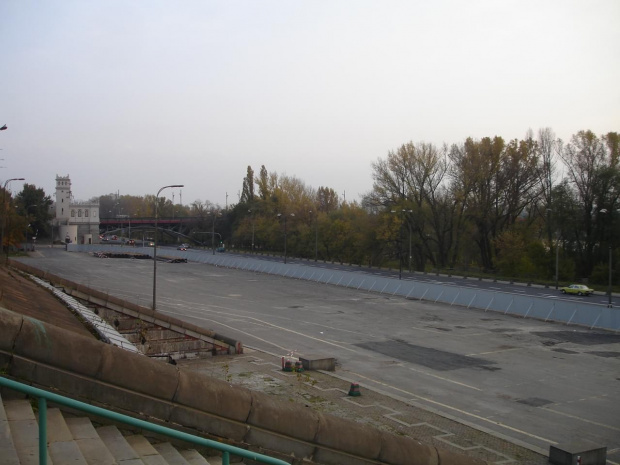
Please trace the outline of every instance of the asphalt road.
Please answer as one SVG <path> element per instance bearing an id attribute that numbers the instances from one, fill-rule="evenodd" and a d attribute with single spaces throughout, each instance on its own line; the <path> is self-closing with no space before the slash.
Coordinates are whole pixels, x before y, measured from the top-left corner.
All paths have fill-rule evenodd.
<path id="1" fill-rule="evenodd" d="M 559 299 L 579 302 L 585 300 L 589 303 L 605 306 L 609 304 L 609 295 L 600 291 L 589 297 L 562 294 L 560 290 L 556 290 L 555 286 L 549 287 L 516 282 L 512 283 L 505 281 L 495 281 L 490 279 L 466 278 L 458 276 L 449 276 L 444 274 L 426 273 L 415 271 L 410 272 L 403 270 L 400 274 L 398 269 L 393 270 L 363 267 L 328 262 L 300 260 L 295 258 L 288 258 L 289 263 L 303 264 L 307 266 L 350 271 L 366 274 L 399 279 L 399 274 L 403 280 L 463 287 L 523 295 L 529 295 L 549 299 Z M 282 258 L 278 256 L 252 255 L 254 259 L 283 262 Z M 612 294 L 612 306 L 616 305 L 618 295 Z M 563 287 L 567 283 L 560 283 L 559 288 Z M 234 254 L 238 256 L 249 256 L 246 254 Z"/>
<path id="2" fill-rule="evenodd" d="M 338 362 L 337 375 L 360 383 L 361 388 L 373 388 L 529 446 L 546 454 L 550 444 L 579 441 L 593 447 L 608 446 L 608 464 L 620 462 L 620 334 L 513 317 L 502 314 L 409 300 L 268 275 L 258 274 L 194 263 L 180 264 L 158 263 L 158 310 L 238 339 L 248 346 L 281 355 L 293 352 L 297 355 L 321 354 L 335 357 Z M 145 306 L 150 306 L 152 299 L 152 260 L 98 259 L 86 254 L 65 252 L 58 249 L 39 249 L 41 256 L 21 259 L 29 264 Z"/>

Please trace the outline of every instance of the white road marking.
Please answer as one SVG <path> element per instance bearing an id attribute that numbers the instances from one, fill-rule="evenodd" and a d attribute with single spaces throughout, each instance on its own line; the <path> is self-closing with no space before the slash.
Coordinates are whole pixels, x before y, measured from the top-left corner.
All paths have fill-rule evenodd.
<path id="1" fill-rule="evenodd" d="M 607 428 L 616 431 L 620 431 L 620 428 L 615 427 L 613 426 L 600 423 L 585 419 L 584 418 L 557 411 L 550 408 L 545 408 L 543 407 L 545 411 L 548 411 L 559 415 L 578 420 L 595 425 L 605 428 Z"/>
<path id="2" fill-rule="evenodd" d="M 522 350 L 522 348 L 518 347 L 513 347 L 515 348 L 511 348 L 493 351 L 484 352 L 478 353 L 466 354 L 466 356 L 473 357 L 498 353 L 501 353 L 509 351 Z"/>
<path id="3" fill-rule="evenodd" d="M 416 368 L 407 367 L 409 370 L 418 373 L 444 381 L 465 387 L 471 389 L 479 391 L 483 390 L 466 384 L 443 377 L 427 372 L 420 370 L 414 369 Z"/>
<path id="4" fill-rule="evenodd" d="M 357 352 L 355 349 L 323 339 L 315 337 L 284 327 L 255 318 L 243 315 L 232 315 L 228 312 L 214 312 L 224 314 L 227 316 L 236 316 L 239 318 L 244 318 L 248 321 L 256 322 L 268 326 L 303 337 L 323 343 L 328 345 L 332 345 L 351 352 Z M 213 321 L 219 324 L 223 324 L 216 320 L 197 316 L 192 316 L 192 318 L 201 319 L 207 321 Z M 175 315 L 180 313 L 178 312 L 167 312 L 163 310 L 158 310 L 163 313 L 169 313 Z M 213 312 L 215 311 L 211 310 L 209 311 Z"/>
<path id="5" fill-rule="evenodd" d="M 557 442 L 527 432 L 507 425 L 503 423 L 495 421 L 489 419 L 457 408 L 447 404 L 441 403 L 436 401 L 410 392 L 382 382 L 373 379 L 354 372 L 349 372 L 358 377 L 377 384 L 406 394 L 416 399 L 440 406 L 445 408 L 479 420 L 485 422 L 522 434 L 553 445 L 557 444 Z"/>

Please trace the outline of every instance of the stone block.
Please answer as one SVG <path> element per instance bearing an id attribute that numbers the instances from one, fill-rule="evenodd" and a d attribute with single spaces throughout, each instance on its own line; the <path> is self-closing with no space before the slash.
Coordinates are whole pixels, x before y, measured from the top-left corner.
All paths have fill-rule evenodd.
<path id="1" fill-rule="evenodd" d="M 204 374 L 187 370 L 180 370 L 177 393 L 173 401 L 181 405 L 222 417 L 228 418 L 234 421 L 245 422 L 250 414 L 252 399 L 251 392 L 247 389 L 239 386 L 235 386 L 223 381 L 212 378 Z"/>
<path id="2" fill-rule="evenodd" d="M 251 427 L 244 438 L 243 442 L 249 444 L 261 451 L 277 451 L 284 454 L 289 457 L 293 457 L 298 460 L 310 460 L 315 451 L 314 445 L 301 441 L 297 440 L 289 435 L 281 435 Z"/>
<path id="3" fill-rule="evenodd" d="M 315 441 L 317 445 L 322 446 L 369 460 L 378 460 L 381 450 L 381 435 L 380 431 L 369 426 L 334 416 L 319 414 L 320 418 L 319 423 L 319 429 Z"/>
<path id="4" fill-rule="evenodd" d="M 14 350 L 16 354 L 34 361 L 86 376 L 95 377 L 101 366 L 101 351 L 105 344 L 95 339 L 79 335 L 67 330 L 30 318 L 25 317 L 20 333 L 15 342 Z"/>
<path id="5" fill-rule="evenodd" d="M 100 351 L 103 358 L 99 373 L 97 373 L 96 378 L 106 383 L 167 401 L 172 401 L 176 392 L 178 381 L 178 371 L 175 366 L 150 359 L 142 355 L 133 353 L 108 344 L 102 344 Z"/>
<path id="6" fill-rule="evenodd" d="M 581 465 L 606 465 L 606 454 L 607 448 L 602 446 L 595 446 L 591 444 L 586 444 L 577 442 L 569 443 L 554 445 L 550 445 L 549 459 L 549 463 L 557 465 L 576 465 L 579 456 L 581 459 Z"/>
<path id="7" fill-rule="evenodd" d="M 250 425 L 278 433 L 292 436 L 303 441 L 312 442 L 317 435 L 319 424 L 319 414 L 311 409 L 302 405 L 290 402 L 262 393 L 256 392 L 252 392 L 252 404 L 250 413 L 247 421 Z"/>
<path id="8" fill-rule="evenodd" d="M 318 355 L 308 355 L 303 357 L 299 357 L 299 359 L 302 363 L 304 370 L 314 370 L 335 371 L 335 358 Z"/>
<path id="9" fill-rule="evenodd" d="M 240 445 L 247 434 L 249 428 L 246 424 L 230 420 L 230 419 L 213 415 L 199 410 L 182 406 L 176 405 L 172 410 L 170 417 L 170 423 L 181 425 L 185 428 L 192 429 L 205 433 L 211 436 L 231 442 L 235 445 Z"/>
<path id="10" fill-rule="evenodd" d="M 14 344 L 20 331 L 23 317 L 20 315 L 8 310 L 2 309 L 0 311 L 0 350 L 9 353 L 13 351 Z"/>

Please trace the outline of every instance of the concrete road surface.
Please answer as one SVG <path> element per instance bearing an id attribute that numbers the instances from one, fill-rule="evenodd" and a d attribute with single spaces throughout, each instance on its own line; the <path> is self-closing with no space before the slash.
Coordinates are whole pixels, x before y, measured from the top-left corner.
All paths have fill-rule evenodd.
<path id="1" fill-rule="evenodd" d="M 157 263 L 158 310 L 238 339 L 248 346 L 279 355 L 293 352 L 297 355 L 322 354 L 338 358 L 337 375 L 366 387 L 375 389 L 525 445 L 546 454 L 551 444 L 579 441 L 589 446 L 608 446 L 608 463 L 620 464 L 620 334 L 513 317 L 495 313 L 391 297 L 320 284 L 193 263 L 181 264 Z M 38 256 L 19 260 L 147 307 L 152 306 L 153 262 L 149 260 L 99 259 L 87 254 L 65 252 L 59 249 L 39 249 Z"/>

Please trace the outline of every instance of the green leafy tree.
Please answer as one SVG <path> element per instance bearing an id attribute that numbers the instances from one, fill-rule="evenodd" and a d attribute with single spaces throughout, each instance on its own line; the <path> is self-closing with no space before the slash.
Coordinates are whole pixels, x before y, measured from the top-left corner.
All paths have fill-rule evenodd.
<path id="1" fill-rule="evenodd" d="M 336 193 L 334 189 L 322 186 L 317 189 L 316 198 L 317 210 L 321 212 L 328 213 L 337 209 L 339 204 L 338 194 Z"/>
<path id="2" fill-rule="evenodd" d="M 44 190 L 32 184 L 24 184 L 22 191 L 17 194 L 15 201 L 18 215 L 24 218 L 26 222 L 29 236 L 49 237 L 50 231 L 49 219 L 51 219 L 50 208 L 52 204 L 51 196 L 45 194 Z"/>
<path id="3" fill-rule="evenodd" d="M 254 172 L 250 165 L 247 168 L 247 173 L 243 180 L 242 192 L 241 194 L 240 203 L 252 204 L 255 198 L 254 189 L 254 182 L 255 184 L 254 176 Z"/>
<path id="4" fill-rule="evenodd" d="M 617 162 L 613 150 L 615 137 L 599 138 L 590 130 L 578 132 L 565 147 L 562 153 L 562 158 L 567 168 L 568 185 L 572 188 L 576 205 L 580 206 L 570 239 L 576 255 L 577 265 L 577 271 L 581 276 L 586 277 L 590 275 L 595 263 L 595 247 L 606 238 L 611 238 L 612 221 L 620 190 Z M 613 142 L 608 145 L 607 140 Z"/>
<path id="5" fill-rule="evenodd" d="M 264 201 L 269 199 L 271 195 L 270 189 L 269 176 L 266 167 L 262 164 L 258 178 L 256 178 L 255 182 L 259 189 L 259 194 L 260 198 Z"/>

